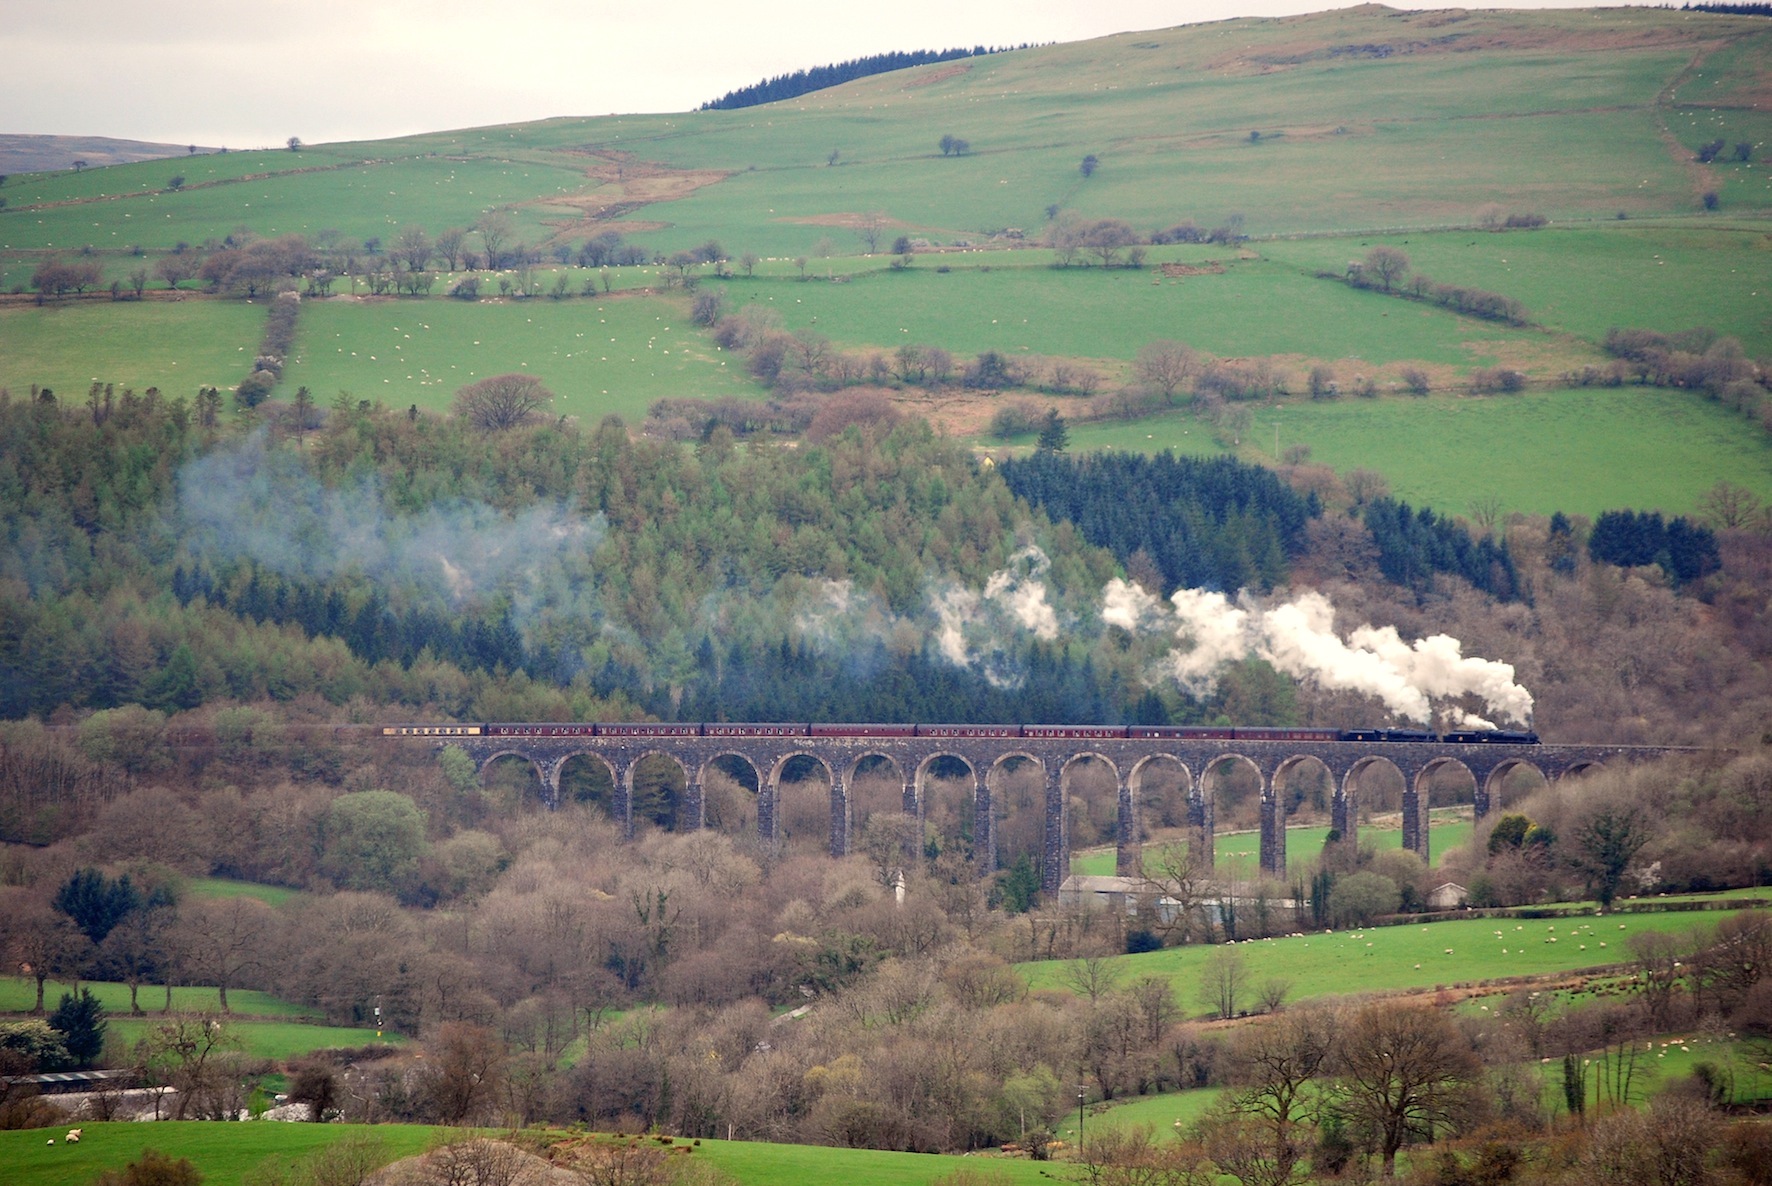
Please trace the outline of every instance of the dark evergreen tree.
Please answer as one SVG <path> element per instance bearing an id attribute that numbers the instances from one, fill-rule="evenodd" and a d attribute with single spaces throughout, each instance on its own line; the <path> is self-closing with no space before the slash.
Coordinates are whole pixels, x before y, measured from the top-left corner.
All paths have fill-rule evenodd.
<path id="1" fill-rule="evenodd" d="M 1362 515 L 1379 551 L 1378 565 L 1382 574 L 1394 584 L 1425 591 L 1436 572 L 1458 575 L 1475 587 L 1505 601 L 1520 598 L 1518 573 L 1506 544 L 1487 536 L 1475 540 L 1465 528 L 1452 519 L 1438 516 L 1429 508 L 1412 509 L 1408 504 L 1384 497 L 1368 503 Z"/>
<path id="2" fill-rule="evenodd" d="M 1319 510 L 1317 502 L 1290 489 L 1272 471 L 1228 458 L 1178 458 L 1167 452 L 1153 456 L 1103 453 L 1074 456 L 1038 451 L 1030 458 L 1009 460 L 997 468 L 1011 491 L 1055 519 L 1071 521 L 1089 542 L 1110 549 L 1124 564 L 1141 550 L 1163 575 L 1166 593 L 1178 587 L 1201 587 L 1229 591 L 1245 587 L 1268 588 L 1287 579 L 1289 560 L 1303 551 L 1305 525 Z"/>
<path id="3" fill-rule="evenodd" d="M 70 918 L 78 929 L 95 945 L 102 943 L 107 935 L 131 912 L 142 905 L 142 896 L 126 873 L 114 881 L 96 868 L 83 868 L 75 872 L 59 889 L 53 900 L 56 909 Z"/>
<path id="4" fill-rule="evenodd" d="M 1069 431 L 1067 423 L 1055 408 L 1050 408 L 1047 413 L 1042 424 L 1036 447 L 1037 451 L 1043 453 L 1063 453 L 1068 449 Z"/>
<path id="5" fill-rule="evenodd" d="M 102 1052 L 107 1025 L 104 1008 L 89 988 L 81 987 L 78 997 L 63 993 L 58 1005 L 48 1018 L 49 1026 L 62 1035 L 64 1044 L 78 1067 L 90 1067 Z"/>

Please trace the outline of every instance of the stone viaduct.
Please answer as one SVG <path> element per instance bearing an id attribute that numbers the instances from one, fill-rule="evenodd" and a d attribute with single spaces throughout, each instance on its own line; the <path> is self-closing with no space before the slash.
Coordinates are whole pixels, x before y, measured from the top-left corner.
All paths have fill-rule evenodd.
<path id="1" fill-rule="evenodd" d="M 683 827 L 698 828 L 706 822 L 702 786 L 712 762 L 729 756 L 748 762 L 758 777 L 757 825 L 764 839 L 776 839 L 779 786 L 787 762 L 803 755 L 822 766 L 830 783 L 829 849 L 834 856 L 847 855 L 851 845 L 850 783 L 861 760 L 876 756 L 890 760 L 903 779 L 903 811 L 921 818 L 926 804 L 925 781 L 937 758 L 957 758 L 971 770 L 975 854 L 982 875 L 996 866 L 996 840 L 989 774 L 1014 756 L 1036 763 L 1045 775 L 1043 888 L 1056 891 L 1070 865 L 1066 805 L 1071 774 L 1080 761 L 1105 761 L 1118 780 L 1117 870 L 1128 875 L 1138 867 L 1141 784 L 1154 761 L 1173 761 L 1185 771 L 1189 818 L 1200 853 L 1213 854 L 1214 794 L 1208 772 L 1238 762 L 1258 776 L 1261 789 L 1260 868 L 1274 878 L 1286 870 L 1285 816 L 1275 784 L 1301 762 L 1319 761 L 1332 779 L 1332 824 L 1345 838 L 1355 838 L 1361 776 L 1387 763 L 1403 779 L 1403 846 L 1428 858 L 1428 778 L 1442 766 L 1462 767 L 1475 782 L 1475 816 L 1487 815 L 1502 779 L 1515 767 L 1529 767 L 1550 783 L 1598 766 L 1649 760 L 1673 752 L 1666 747 L 1168 739 L 1152 740 L 1109 737 L 1022 738 L 1012 725 L 994 737 L 854 737 L 658 735 L 546 737 L 462 737 L 449 739 L 473 757 L 481 770 L 498 758 L 513 756 L 533 764 L 549 808 L 558 806 L 561 771 L 568 761 L 579 756 L 603 764 L 615 789 L 614 815 L 626 834 L 633 835 L 633 773 L 638 762 L 654 754 L 675 761 L 685 774 L 686 793 L 677 816 Z"/>

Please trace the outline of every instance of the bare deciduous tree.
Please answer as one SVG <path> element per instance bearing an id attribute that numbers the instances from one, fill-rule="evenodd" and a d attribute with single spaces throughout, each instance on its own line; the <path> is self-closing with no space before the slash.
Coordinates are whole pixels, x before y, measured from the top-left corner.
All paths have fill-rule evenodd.
<path id="1" fill-rule="evenodd" d="M 1239 1002 L 1246 985 L 1246 969 L 1242 957 L 1227 944 L 1214 949 L 1203 967 L 1200 994 L 1201 1001 L 1214 1011 L 1217 1017 L 1227 1019 L 1236 1015 Z"/>
<path id="2" fill-rule="evenodd" d="M 493 268 L 502 267 L 502 248 L 512 232 L 512 225 L 509 217 L 501 212 L 493 211 L 482 216 L 476 224 L 475 229 L 480 233 L 485 249 L 487 266 Z"/>
<path id="3" fill-rule="evenodd" d="M 1140 853 L 1138 873 L 1141 898 L 1148 898 L 1148 903 L 1140 901 L 1142 916 L 1148 904 L 1149 928 L 1184 942 L 1192 937 L 1194 923 L 1203 902 L 1210 892 L 1210 867 L 1195 859 L 1189 844 L 1164 844 Z"/>
<path id="4" fill-rule="evenodd" d="M 1761 519 L 1761 501 L 1750 489 L 1724 479 L 1719 481 L 1700 497 L 1698 507 L 1700 514 L 1709 525 L 1721 529 L 1737 529 L 1751 526 Z"/>
<path id="5" fill-rule="evenodd" d="M 1177 392 L 1197 368 L 1194 351 L 1184 344 L 1166 339 L 1160 339 L 1148 343 L 1139 349 L 1133 364 L 1134 375 L 1140 384 L 1172 402 Z"/>
<path id="6" fill-rule="evenodd" d="M 188 966 L 206 982 L 216 985 L 222 1013 L 231 1012 L 227 991 L 263 964 L 264 945 L 275 916 L 265 903 L 245 895 L 226 898 L 192 901 L 181 912 L 177 926 L 177 942 Z"/>
<path id="7" fill-rule="evenodd" d="M 887 225 L 887 216 L 882 212 L 875 211 L 865 214 L 855 230 L 865 246 L 868 254 L 876 253 Z"/>
<path id="8" fill-rule="evenodd" d="M 1286 1186 L 1300 1178 L 1308 1145 L 1300 1134 L 1302 1125 L 1315 1113 L 1320 1094 L 1319 1077 L 1326 1069 L 1334 1048 L 1335 1018 L 1328 1010 L 1314 1008 L 1295 1011 L 1241 1031 L 1232 1048 L 1231 1078 L 1236 1086 L 1227 1098 L 1227 1111 L 1252 1125 L 1253 1141 L 1227 1141 L 1227 1147 L 1237 1152 L 1242 1165 L 1241 1180 L 1268 1186 Z M 1215 1145 L 1209 1141 L 1216 1159 L 1225 1164 Z"/>
<path id="9" fill-rule="evenodd" d="M 1363 468 L 1355 468 L 1346 475 L 1346 486 L 1356 505 L 1362 505 L 1373 500 L 1388 496 L 1389 490 L 1388 481 L 1376 471 Z"/>
<path id="10" fill-rule="evenodd" d="M 1375 280 L 1388 292 L 1408 274 L 1410 263 L 1408 255 L 1397 248 L 1381 245 L 1371 248 L 1363 262 L 1363 274 Z"/>
<path id="11" fill-rule="evenodd" d="M 1438 1010 L 1386 1002 L 1367 1005 L 1340 1027 L 1340 1038 L 1334 1062 L 1345 1109 L 1375 1135 L 1385 1178 L 1394 1177 L 1397 1152 L 1412 1135 L 1425 1134 L 1431 1139 L 1434 1129 L 1451 1122 L 1467 1086 L 1480 1074 L 1480 1065 L 1451 1018 Z"/>
<path id="12" fill-rule="evenodd" d="M 422 227 L 411 225 L 402 229 L 396 241 L 392 254 L 405 261 L 408 269 L 413 272 L 419 272 L 425 268 L 435 253 L 435 248 L 427 234 Z"/>
<path id="13" fill-rule="evenodd" d="M 503 431 L 524 425 L 537 413 L 551 404 L 554 395 L 533 376 L 519 373 L 508 373 L 477 381 L 458 390 L 454 400 L 454 412 L 485 431 Z"/>
<path id="14" fill-rule="evenodd" d="M 1118 963 L 1109 957 L 1090 956 L 1075 961 L 1067 965 L 1060 974 L 1060 979 L 1064 986 L 1077 995 L 1085 997 L 1093 1004 L 1113 990 L 1119 979 L 1121 969 Z"/>
<path id="15" fill-rule="evenodd" d="M 430 1047 L 422 1078 L 421 1093 L 436 1121 L 451 1125 L 467 1123 L 484 1113 L 496 1099 L 503 1077 L 506 1057 L 502 1041 L 496 1033 L 483 1027 L 461 1022 L 443 1024 Z"/>

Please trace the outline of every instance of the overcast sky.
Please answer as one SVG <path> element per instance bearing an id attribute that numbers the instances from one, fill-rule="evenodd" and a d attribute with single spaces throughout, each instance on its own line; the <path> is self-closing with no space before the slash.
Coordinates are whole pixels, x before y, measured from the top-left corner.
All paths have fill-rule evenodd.
<path id="1" fill-rule="evenodd" d="M 292 134 L 312 144 L 561 116 L 684 110 L 767 76 L 884 51 L 1073 40 L 1243 15 L 1279 15 L 1345 6 L 1333 0 L 904 0 L 860 4 L 834 0 L 236 0 L 0 0 L 0 132 L 73 134 L 234 147 L 279 145 Z M 1511 7 L 1577 7 L 1568 0 L 1515 0 Z"/>

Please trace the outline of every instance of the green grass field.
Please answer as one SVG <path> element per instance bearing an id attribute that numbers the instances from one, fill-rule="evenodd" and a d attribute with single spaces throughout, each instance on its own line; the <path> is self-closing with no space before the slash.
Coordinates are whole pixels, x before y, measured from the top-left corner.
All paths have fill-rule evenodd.
<path id="1" fill-rule="evenodd" d="M 844 346 L 892 348 L 905 343 L 942 346 L 963 358 L 985 350 L 1091 358 L 1116 363 L 1115 379 L 1143 344 L 1171 338 L 1220 356 L 1285 355 L 1336 360 L 1355 352 L 1373 365 L 1409 360 L 1460 366 L 1491 364 L 1519 331 L 1455 316 L 1436 307 L 1418 306 L 1303 274 L 1296 267 L 1240 257 L 1234 248 L 1161 249 L 1144 269 L 1053 268 L 1047 251 L 1028 251 L 1017 260 L 975 260 L 971 255 L 921 258 L 905 271 L 875 271 L 839 284 L 734 278 L 721 286 L 732 309 L 754 302 L 779 311 L 789 330 L 814 329 Z M 1161 261 L 1224 268 L 1204 275 L 1164 276 Z"/>
<path id="2" fill-rule="evenodd" d="M 1692 512 L 1699 497 L 1721 478 L 1741 484 L 1764 497 L 1772 495 L 1772 472 L 1765 435 L 1741 417 L 1690 392 L 1630 387 L 1529 392 L 1511 396 L 1356 399 L 1257 405 L 1241 453 L 1248 458 L 1273 458 L 1276 425 L 1281 452 L 1296 444 L 1310 447 L 1310 460 L 1343 472 L 1361 466 L 1384 474 L 1393 494 L 1410 504 L 1465 515 L 1473 498 L 1497 494 L 1504 512 L 1594 514 L 1607 508 L 1636 507 L 1680 514 Z M 1212 430 L 1188 412 L 1176 411 L 1135 423 L 1082 424 L 1071 428 L 1071 449 L 1194 452 Z"/>
<path id="3" fill-rule="evenodd" d="M 592 424 L 610 412 L 637 424 L 652 401 L 664 396 L 760 396 L 760 391 L 735 358 L 728 362 L 703 332 L 688 323 L 686 300 L 658 297 L 613 297 L 467 303 L 448 299 L 311 302 L 304 307 L 298 325 L 297 347 L 277 394 L 283 399 L 305 384 L 324 407 L 341 391 L 394 406 L 446 410 L 457 388 L 490 375 L 514 371 L 532 373 L 558 395 L 553 411 Z"/>
<path id="4" fill-rule="evenodd" d="M 184 884 L 184 893 L 199 898 L 224 898 L 244 896 L 255 898 L 274 907 L 283 905 L 299 895 L 299 891 L 290 888 L 221 878 L 208 877 L 192 879 Z"/>
<path id="5" fill-rule="evenodd" d="M 355 1048 L 380 1043 L 399 1045 L 407 1041 L 402 1035 L 386 1034 L 380 1037 L 371 1029 L 249 1019 L 229 1022 L 228 1033 L 238 1044 L 238 1049 L 250 1058 L 282 1062 L 317 1050 Z M 159 1019 L 150 1010 L 150 1016 L 142 1018 L 114 1015 L 107 1018 L 107 1043 L 115 1043 L 118 1049 L 127 1050 L 153 1030 Z"/>
<path id="6" fill-rule="evenodd" d="M 106 301 L 43 308 L 17 307 L 0 309 L 0 384 L 22 399 L 32 383 L 53 389 L 60 400 L 73 404 L 83 400 L 93 381 L 133 387 L 139 392 L 156 385 L 169 396 L 191 396 L 202 385 L 230 388 L 247 376 L 264 329 L 265 306 L 238 301 L 187 300 L 116 304 Z"/>
<path id="7" fill-rule="evenodd" d="M 1223 876 L 1254 877 L 1259 865 L 1259 834 L 1255 832 L 1217 833 L 1214 838 L 1215 870 Z M 1435 866 L 1446 852 L 1469 842 L 1474 825 L 1466 812 L 1464 817 L 1436 809 L 1430 824 L 1430 859 Z M 1286 828 L 1287 862 L 1296 869 L 1316 860 L 1324 846 L 1329 829 L 1325 826 L 1294 825 Z M 1073 855 L 1070 865 L 1071 872 L 1084 875 L 1114 875 L 1116 855 L 1112 848 L 1090 850 Z M 1378 827 L 1363 823 L 1357 832 L 1359 845 L 1383 849 L 1401 848 L 1401 826 Z"/>
<path id="8" fill-rule="evenodd" d="M 1643 931 L 1685 932 L 1714 924 L 1717 918 L 1676 913 L 1647 913 L 1579 919 L 1536 920 L 1474 919 L 1309 934 L 1241 943 L 1235 947 L 1245 964 L 1247 983 L 1258 986 L 1271 977 L 1292 982 L 1287 1001 L 1384 990 L 1422 988 L 1519 976 L 1532 976 L 1602 967 L 1628 959 L 1628 938 Z M 1218 948 L 1188 946 L 1114 959 L 1123 980 L 1146 976 L 1168 977 L 1183 1008 L 1192 1016 L 1202 1010 L 1197 995 L 1203 964 Z M 1065 961 L 1017 965 L 1035 989 L 1064 986 Z"/>
<path id="9" fill-rule="evenodd" d="M 0 1163 L 9 1186 L 87 1186 L 103 1169 L 121 1170 L 148 1148 L 188 1159 L 202 1172 L 204 1186 L 243 1186 L 255 1170 L 270 1163 L 291 1163 L 333 1142 L 360 1134 L 382 1142 L 394 1159 L 423 1152 L 435 1138 L 435 1130 L 421 1126 L 322 1125 L 270 1122 L 231 1124 L 189 1121 L 167 1121 L 151 1124 L 120 1122 L 82 1124 L 82 1141 L 73 1147 L 60 1142 L 61 1131 L 50 1130 L 57 1143 L 48 1146 L 45 1129 L 0 1133 Z"/>
<path id="10" fill-rule="evenodd" d="M 1121 1098 L 1107 1102 L 1088 1105 L 1084 1119 L 1084 1138 L 1107 1127 L 1124 1128 L 1147 1125 L 1159 1138 L 1173 1136 L 1179 1129 L 1185 1130 L 1199 1121 L 1223 1095 L 1218 1087 Z M 1074 1107 L 1053 1126 L 1054 1135 L 1069 1147 L 1075 1148 L 1078 1135 L 1078 1116 Z"/>
<path id="11" fill-rule="evenodd" d="M 0 1166 L 4 1166 L 6 1186 L 85 1186 L 103 1169 L 121 1169 L 148 1147 L 188 1159 L 203 1173 L 204 1186 L 245 1186 L 256 1169 L 270 1163 L 290 1164 L 331 1142 L 360 1135 L 383 1142 L 390 1157 L 408 1157 L 422 1152 L 441 1136 L 440 1130 L 408 1125 L 375 1126 L 265 1122 L 236 1124 L 167 1121 L 154 1124 L 122 1123 L 86 1123 L 78 1146 L 47 1145 L 45 1131 L 0 1132 Z M 841 1182 L 849 1186 L 920 1186 L 963 1167 L 987 1167 L 1013 1184 L 1051 1182 L 1053 1169 L 1028 1160 L 948 1156 L 704 1139 L 691 1153 L 730 1175 L 743 1186 Z"/>
<path id="12" fill-rule="evenodd" d="M 1614 222 L 1555 226 L 1527 232 L 1490 233 L 1469 231 L 1362 237 L 1357 240 L 1318 238 L 1263 242 L 1258 246 L 1263 258 L 1310 272 L 1343 270 L 1346 264 L 1380 243 L 1405 251 L 1414 270 L 1441 281 L 1501 292 L 1524 302 L 1534 322 L 1598 342 L 1611 327 L 1657 326 L 1672 330 L 1704 325 L 1739 338 L 1750 355 L 1762 355 L 1772 349 L 1772 242 L 1755 223 L 1701 225 L 1688 221 Z"/>
<path id="13" fill-rule="evenodd" d="M 313 1019 L 319 1016 L 317 1011 L 256 990 L 230 989 L 229 1004 L 234 1014 L 246 1018 Z M 24 977 L 4 976 L 0 978 L 0 1013 L 21 1013 L 31 1009 L 35 999 L 35 982 Z M 173 989 L 172 1004 L 176 1012 L 220 1012 L 218 995 L 213 987 L 180 987 Z M 80 986 L 90 990 L 112 1017 L 127 1016 L 129 1007 L 128 987 L 120 982 L 82 981 Z M 165 992 L 162 986 L 144 984 L 139 991 L 139 1004 L 152 1015 L 165 1003 Z M 62 993 L 69 991 L 69 984 L 51 980 L 46 986 L 45 996 L 46 1008 L 53 1008 Z"/>

